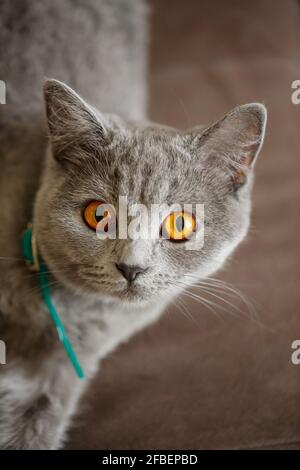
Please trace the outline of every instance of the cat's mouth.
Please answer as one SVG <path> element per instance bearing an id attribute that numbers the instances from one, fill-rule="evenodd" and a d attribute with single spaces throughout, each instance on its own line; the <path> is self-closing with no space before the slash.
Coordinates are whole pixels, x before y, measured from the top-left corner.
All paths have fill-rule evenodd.
<path id="1" fill-rule="evenodd" d="M 126 286 L 119 290 L 112 290 L 111 295 L 121 301 L 132 304 L 135 303 L 146 303 L 151 301 L 153 294 L 151 291 L 143 286 L 133 283 L 128 283 Z"/>
<path id="2" fill-rule="evenodd" d="M 138 286 L 134 284 L 128 284 L 128 285 L 121 290 L 121 291 L 117 292 L 117 296 L 123 301 L 125 301 L 130 303 L 139 302 L 144 302 L 148 300 L 149 300 L 149 292 L 145 292 L 145 289 L 140 286 Z"/>

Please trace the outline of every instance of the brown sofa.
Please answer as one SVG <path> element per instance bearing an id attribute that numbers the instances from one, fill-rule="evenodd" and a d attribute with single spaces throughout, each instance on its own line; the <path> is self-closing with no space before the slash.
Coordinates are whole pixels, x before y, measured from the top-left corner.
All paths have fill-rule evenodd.
<path id="1" fill-rule="evenodd" d="M 198 123 L 209 123 L 236 105 L 253 101 L 263 101 L 268 108 L 269 118 L 265 145 L 257 163 L 252 228 L 247 239 L 218 277 L 234 285 L 256 305 L 256 315 L 251 316 L 244 304 L 235 298 L 233 307 L 223 302 L 216 315 L 199 303 L 185 300 L 192 318 L 183 314 L 175 303 L 158 323 L 138 335 L 107 358 L 83 400 L 81 412 L 72 430 L 66 449 L 101 449 L 268 448 L 300 448 L 300 367 L 291 363 L 291 341 L 300 338 L 300 153 L 300 107 L 291 103 L 291 82 L 300 78 L 300 6 L 296 0 L 254 0 L 247 2 L 228 0 L 201 1 L 197 0 L 153 0 L 150 80 L 151 90 L 150 114 L 153 119 L 180 127 L 188 127 Z"/>

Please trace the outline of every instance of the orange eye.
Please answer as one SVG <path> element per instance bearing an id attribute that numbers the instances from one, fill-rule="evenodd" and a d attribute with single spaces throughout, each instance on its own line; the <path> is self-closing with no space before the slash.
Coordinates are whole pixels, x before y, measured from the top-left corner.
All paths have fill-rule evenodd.
<path id="1" fill-rule="evenodd" d="M 180 211 L 175 211 L 168 215 L 164 221 L 161 229 L 162 233 L 162 237 L 170 240 L 179 242 L 181 241 L 185 241 L 191 237 L 195 233 L 197 228 L 197 224 L 194 215 L 188 212 Z"/>
<path id="2" fill-rule="evenodd" d="M 102 201 L 91 201 L 86 207 L 83 214 L 84 219 L 88 226 L 92 229 L 96 231 L 96 229 L 100 231 L 107 232 L 109 225 L 115 223 L 115 213 L 111 205 L 107 204 Z"/>

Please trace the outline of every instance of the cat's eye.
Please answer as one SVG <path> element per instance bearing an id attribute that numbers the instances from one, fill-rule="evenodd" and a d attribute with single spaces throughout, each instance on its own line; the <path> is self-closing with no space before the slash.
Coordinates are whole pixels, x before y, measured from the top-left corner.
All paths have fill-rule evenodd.
<path id="1" fill-rule="evenodd" d="M 109 226 L 115 223 L 115 213 L 112 206 L 102 201 L 98 201 L 94 200 L 87 205 L 84 210 L 83 217 L 86 223 L 91 229 L 99 231 L 108 232 Z"/>
<path id="2" fill-rule="evenodd" d="M 161 234 L 163 238 L 168 239 L 172 241 L 179 242 L 188 240 L 195 233 L 197 229 L 197 225 L 195 216 L 191 213 L 183 211 L 176 211 L 169 214 L 165 219 L 162 224 L 161 229 Z"/>

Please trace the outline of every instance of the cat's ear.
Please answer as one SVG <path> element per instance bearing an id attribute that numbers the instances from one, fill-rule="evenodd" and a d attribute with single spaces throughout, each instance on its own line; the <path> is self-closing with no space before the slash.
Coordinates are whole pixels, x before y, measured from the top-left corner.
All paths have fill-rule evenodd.
<path id="1" fill-rule="evenodd" d="M 219 164 L 229 171 L 234 190 L 240 187 L 247 181 L 247 175 L 253 167 L 263 143 L 266 125 L 267 113 L 265 106 L 259 103 L 251 103 L 235 108 L 214 124 L 200 133 L 197 129 L 193 129 L 191 133 L 192 137 L 192 145 L 200 162 L 213 162 L 213 164 Z"/>
<path id="2" fill-rule="evenodd" d="M 72 163 L 78 165 L 82 164 L 88 154 L 97 152 L 109 141 L 110 135 L 108 128 L 103 117 L 97 113 L 78 95 L 67 85 L 57 80 L 49 79 L 44 82 L 44 96 L 46 108 L 46 114 L 50 140 L 54 157 L 60 163 L 65 164 Z"/>

